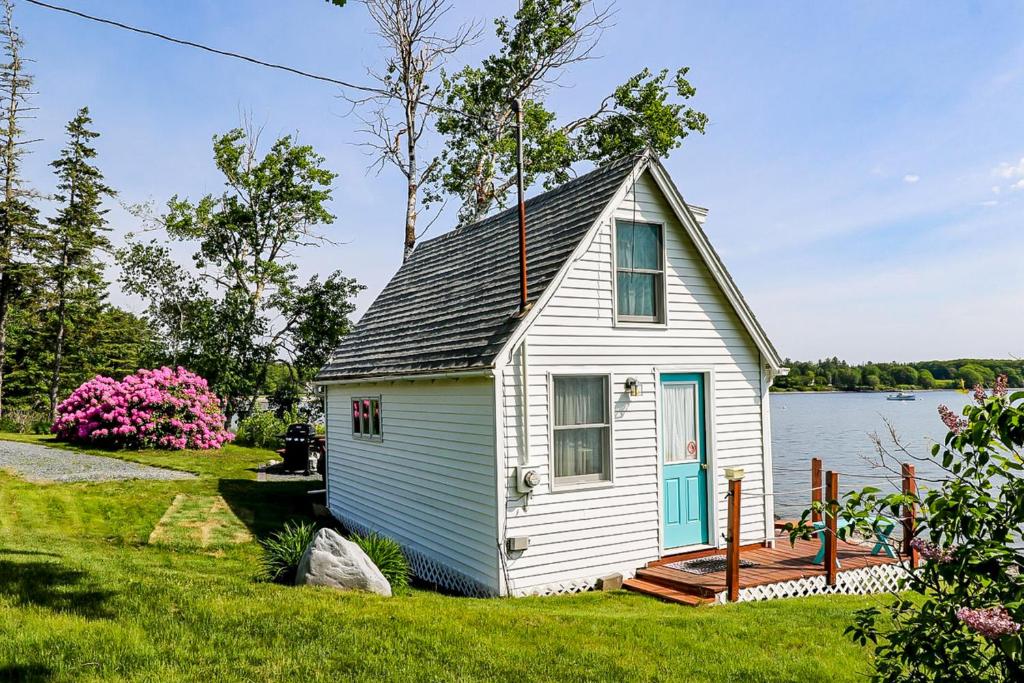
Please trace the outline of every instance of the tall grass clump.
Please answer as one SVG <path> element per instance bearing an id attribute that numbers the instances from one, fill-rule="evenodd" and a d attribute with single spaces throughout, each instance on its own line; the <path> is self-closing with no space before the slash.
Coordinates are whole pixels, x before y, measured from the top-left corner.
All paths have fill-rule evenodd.
<path id="1" fill-rule="evenodd" d="M 298 565 L 306 549 L 313 539 L 316 529 L 315 525 L 310 522 L 296 522 L 292 521 L 286 523 L 282 530 L 274 533 L 267 539 L 262 542 L 264 555 L 263 562 L 263 567 L 266 578 L 271 581 L 288 584 L 294 584 Z"/>
<path id="2" fill-rule="evenodd" d="M 378 568 L 388 581 L 393 590 L 407 588 L 409 584 L 411 571 L 407 560 L 399 544 L 393 539 L 374 533 L 365 536 L 353 534 L 350 540 L 358 545 Z"/>

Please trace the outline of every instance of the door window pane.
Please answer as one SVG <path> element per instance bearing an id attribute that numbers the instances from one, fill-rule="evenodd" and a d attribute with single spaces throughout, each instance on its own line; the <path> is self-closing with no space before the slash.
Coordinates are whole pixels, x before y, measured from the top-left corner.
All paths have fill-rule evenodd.
<path id="1" fill-rule="evenodd" d="M 698 461 L 700 455 L 698 400 L 697 385 L 692 383 L 663 384 L 663 405 L 665 429 L 664 434 L 664 459 L 666 463 Z"/>

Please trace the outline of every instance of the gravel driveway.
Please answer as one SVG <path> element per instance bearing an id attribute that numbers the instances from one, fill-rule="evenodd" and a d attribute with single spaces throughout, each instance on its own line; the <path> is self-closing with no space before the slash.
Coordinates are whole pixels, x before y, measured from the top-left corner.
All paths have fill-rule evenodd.
<path id="1" fill-rule="evenodd" d="M 170 480 L 193 479 L 193 474 L 129 462 L 113 458 L 90 455 L 28 443 L 0 441 L 0 469 L 10 470 L 30 481 L 70 482 L 125 480 L 131 479 Z"/>

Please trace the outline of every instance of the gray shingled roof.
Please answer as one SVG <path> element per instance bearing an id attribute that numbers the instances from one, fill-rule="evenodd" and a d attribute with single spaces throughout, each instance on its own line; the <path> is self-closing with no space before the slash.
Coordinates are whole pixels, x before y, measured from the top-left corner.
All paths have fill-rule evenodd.
<path id="1" fill-rule="evenodd" d="M 322 381 L 480 369 L 491 366 L 495 357 L 518 324 L 519 287 L 517 211 L 515 207 L 420 243 L 363 316 L 352 332 L 346 336 L 316 379 Z M 529 301 L 536 302 L 613 197 L 638 160 L 634 156 L 615 161 L 526 201 Z"/>

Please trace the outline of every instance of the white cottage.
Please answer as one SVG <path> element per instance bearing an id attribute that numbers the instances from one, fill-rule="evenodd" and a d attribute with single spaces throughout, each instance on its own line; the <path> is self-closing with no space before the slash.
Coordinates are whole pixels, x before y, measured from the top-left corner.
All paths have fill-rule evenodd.
<path id="1" fill-rule="evenodd" d="M 327 498 L 330 511 L 350 529 L 378 531 L 401 542 L 419 577 L 471 595 L 525 595 L 584 590 L 612 572 L 630 576 L 647 562 L 691 550 L 724 547 L 727 466 L 745 469 L 741 544 L 763 542 L 772 530 L 769 387 L 782 362 L 701 229 L 706 211 L 686 204 L 659 160 L 646 154 L 608 164 L 527 202 L 529 307 L 520 314 L 517 213 L 514 208 L 419 244 L 318 376 L 327 396 Z"/>

